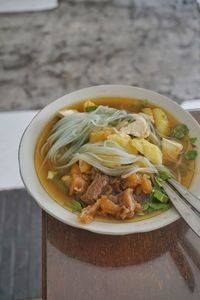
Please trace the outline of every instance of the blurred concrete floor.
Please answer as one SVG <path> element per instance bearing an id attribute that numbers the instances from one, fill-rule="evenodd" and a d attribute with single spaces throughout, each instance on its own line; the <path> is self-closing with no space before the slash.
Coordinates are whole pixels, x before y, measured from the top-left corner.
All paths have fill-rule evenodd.
<path id="1" fill-rule="evenodd" d="M 41 108 L 58 97 L 73 90 L 97 84 L 118 83 L 133 85 L 152 89 L 169 96 L 180 103 L 184 99 L 200 98 L 200 13 L 194 0 L 85 0 L 62 0 L 56 10 L 44 12 L 4 15 L 0 16 L 0 110 L 12 110 L 35 109 Z M 0 300 L 19 299 L 25 299 L 41 296 L 40 279 L 40 266 L 41 261 L 40 252 L 40 210 L 24 190 L 0 192 Z"/>

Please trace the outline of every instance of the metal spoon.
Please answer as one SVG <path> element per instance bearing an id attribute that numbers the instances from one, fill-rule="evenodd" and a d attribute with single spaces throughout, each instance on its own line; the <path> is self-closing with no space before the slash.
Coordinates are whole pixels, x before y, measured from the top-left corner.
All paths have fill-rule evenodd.
<path id="1" fill-rule="evenodd" d="M 170 180 L 163 182 L 162 186 L 169 197 L 172 203 L 182 217 L 195 233 L 200 237 L 200 199 L 198 198 L 189 191 L 174 179 L 170 179 Z"/>

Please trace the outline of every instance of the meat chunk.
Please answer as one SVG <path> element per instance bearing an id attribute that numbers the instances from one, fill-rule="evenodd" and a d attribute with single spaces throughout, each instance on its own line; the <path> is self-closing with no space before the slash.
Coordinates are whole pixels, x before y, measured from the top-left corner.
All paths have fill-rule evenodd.
<path id="1" fill-rule="evenodd" d="M 123 205 L 127 208 L 134 212 L 135 206 L 133 194 L 133 189 L 129 188 L 126 189 L 126 190 L 119 195 L 119 200 L 122 204 Z"/>
<path id="2" fill-rule="evenodd" d="M 136 194 L 138 194 L 138 190 L 136 189 L 140 188 L 143 193 L 147 194 L 151 193 L 152 189 L 152 186 L 151 181 L 147 175 L 145 174 L 140 174 L 134 173 L 136 174 L 133 174 L 123 180 L 123 188 L 130 188 L 134 189 Z"/>
<path id="3" fill-rule="evenodd" d="M 140 183 L 141 185 L 141 181 L 142 177 L 141 174 L 134 173 L 123 180 L 123 186 L 126 190 L 126 188 L 130 188 L 135 189 Z"/>
<path id="4" fill-rule="evenodd" d="M 79 217 L 80 222 L 86 224 L 91 223 L 96 215 L 102 216 L 105 217 L 111 216 L 115 218 L 116 219 L 129 219 L 133 217 L 135 212 L 141 210 L 141 205 L 134 200 L 133 196 L 132 189 L 126 189 L 125 191 L 120 194 L 118 203 L 115 203 L 112 201 L 106 196 L 105 195 L 98 199 L 93 205 L 89 205 L 85 208 L 82 211 Z"/>
<path id="5" fill-rule="evenodd" d="M 133 194 L 133 189 L 129 188 L 126 189 L 126 190 L 122 192 L 119 196 L 119 201 L 120 201 L 122 205 L 122 209 L 120 214 L 120 218 L 123 219 L 129 218 L 128 219 L 133 217 L 135 213 L 135 210 L 137 203 L 134 199 Z"/>
<path id="6" fill-rule="evenodd" d="M 86 224 L 91 223 L 96 215 L 104 216 L 110 215 L 115 217 L 119 219 L 120 217 L 120 213 L 122 208 L 118 205 L 114 203 L 105 196 L 103 196 L 95 202 L 97 203 L 92 204 L 94 205 L 90 205 L 83 209 L 79 217 L 80 222 Z"/>
<path id="7" fill-rule="evenodd" d="M 96 213 L 100 206 L 101 199 L 98 199 L 95 204 L 87 206 L 87 207 L 83 209 L 79 217 L 80 222 L 86 224 L 88 224 L 92 222 L 96 214 Z"/>
<path id="8" fill-rule="evenodd" d="M 119 177 L 115 177 L 110 180 L 110 184 L 112 187 L 114 193 L 118 193 L 122 192 L 123 188 L 122 190 L 122 179 Z"/>
<path id="9" fill-rule="evenodd" d="M 147 175 L 145 174 L 143 174 L 141 182 L 141 186 L 142 190 L 145 194 L 150 194 L 152 190 L 152 186 L 151 181 Z"/>
<path id="10" fill-rule="evenodd" d="M 92 182 L 89 186 L 85 193 L 81 196 L 81 200 L 85 203 L 87 204 L 91 204 L 95 202 L 101 195 L 104 188 L 108 182 L 108 177 L 104 175 L 99 174 L 101 173 L 96 173 L 94 178 Z"/>
<path id="11" fill-rule="evenodd" d="M 73 173 L 70 178 L 69 185 L 69 194 L 71 195 L 75 193 L 75 194 L 77 193 L 81 194 L 84 193 L 87 187 L 87 182 L 83 179 L 81 175 Z"/>
<path id="12" fill-rule="evenodd" d="M 121 211 L 121 207 L 110 200 L 105 196 L 103 196 L 101 197 L 100 206 L 101 208 L 104 213 L 109 214 L 114 216 L 119 215 L 120 211 Z"/>

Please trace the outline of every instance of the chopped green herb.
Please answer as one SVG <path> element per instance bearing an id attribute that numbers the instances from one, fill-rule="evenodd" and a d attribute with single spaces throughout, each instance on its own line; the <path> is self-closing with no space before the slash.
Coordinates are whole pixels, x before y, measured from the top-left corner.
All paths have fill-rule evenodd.
<path id="1" fill-rule="evenodd" d="M 167 180 L 172 177 L 170 175 L 170 174 L 166 172 L 161 172 L 160 171 L 159 176 L 156 176 L 154 177 L 155 181 L 155 185 L 157 188 L 158 189 L 162 191 L 162 185 L 163 181 Z"/>
<path id="2" fill-rule="evenodd" d="M 171 178 L 170 174 L 166 172 L 160 172 L 159 174 L 159 178 L 160 178 L 164 181 L 169 180 L 167 179 Z"/>
<path id="3" fill-rule="evenodd" d="M 172 128 L 171 132 L 171 136 L 177 139 L 181 139 L 185 136 L 188 135 L 189 131 L 188 127 L 184 124 L 178 124 L 173 128 Z"/>
<path id="4" fill-rule="evenodd" d="M 149 102 L 148 99 L 144 99 L 144 101 L 143 99 L 141 103 L 143 107 L 146 107 L 147 106 Z"/>
<path id="5" fill-rule="evenodd" d="M 55 177 L 54 181 L 58 188 L 65 193 L 69 192 L 68 191 L 68 188 L 66 184 L 59 178 Z"/>
<path id="6" fill-rule="evenodd" d="M 144 211 L 148 210 L 150 202 L 145 201 L 143 205 L 144 206 L 142 206 Z"/>
<path id="7" fill-rule="evenodd" d="M 169 199 L 169 198 L 165 193 L 160 190 L 156 188 L 154 188 L 152 192 L 153 197 L 163 203 L 167 203 Z"/>
<path id="8" fill-rule="evenodd" d="M 66 206 L 73 212 L 81 212 L 82 208 L 81 204 L 79 204 L 81 203 L 75 200 L 70 200 L 69 204 Z"/>
<path id="9" fill-rule="evenodd" d="M 155 178 L 155 185 L 158 189 L 162 188 L 162 184 L 163 180 L 162 181 L 161 177 L 157 176 L 153 178 Z"/>
<path id="10" fill-rule="evenodd" d="M 192 146 L 196 146 L 196 144 L 197 138 L 195 137 L 193 137 L 189 139 Z"/>
<path id="11" fill-rule="evenodd" d="M 54 178 L 57 174 L 57 172 L 55 171 L 49 170 L 48 172 L 47 179 L 51 179 L 50 180 L 54 179 Z"/>
<path id="12" fill-rule="evenodd" d="M 187 151 L 184 155 L 184 158 L 187 160 L 193 160 L 197 157 L 198 153 L 194 148 L 193 150 L 191 150 Z"/>
<path id="13" fill-rule="evenodd" d="M 89 106 L 86 108 L 86 112 L 91 112 L 96 110 L 98 106 L 96 105 L 92 105 L 94 106 Z"/>

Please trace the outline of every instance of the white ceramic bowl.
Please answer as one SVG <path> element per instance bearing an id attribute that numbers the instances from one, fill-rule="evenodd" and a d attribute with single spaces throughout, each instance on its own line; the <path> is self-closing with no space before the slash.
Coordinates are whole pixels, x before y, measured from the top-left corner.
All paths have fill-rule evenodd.
<path id="1" fill-rule="evenodd" d="M 157 216 L 142 221 L 127 223 L 110 223 L 95 221 L 87 225 L 80 224 L 76 215 L 63 208 L 50 197 L 41 184 L 37 176 L 34 164 L 34 153 L 36 144 L 39 136 L 42 130 L 55 113 L 55 112 L 65 106 L 90 98 L 117 96 L 143 99 L 148 99 L 153 104 L 158 105 L 170 112 L 181 122 L 187 124 L 190 131 L 191 135 L 197 137 L 197 147 L 200 148 L 200 128 L 197 122 L 192 118 L 190 114 L 186 112 L 177 104 L 168 98 L 152 91 L 136 87 L 121 85 L 102 85 L 83 89 L 77 91 L 66 95 L 51 103 L 39 112 L 31 122 L 25 131 L 20 144 L 19 153 L 19 160 L 21 177 L 26 187 L 29 192 L 37 202 L 41 208 L 54 217 L 63 222 L 72 226 L 85 229 L 94 232 L 103 234 L 118 235 L 131 234 L 131 233 L 152 231 L 167 225 L 173 222 L 179 218 L 179 215 L 174 208 L 172 208 L 165 212 Z M 198 197 L 200 194 L 199 184 L 200 180 L 199 170 L 200 156 L 197 157 L 197 169 L 190 188 Z"/>

